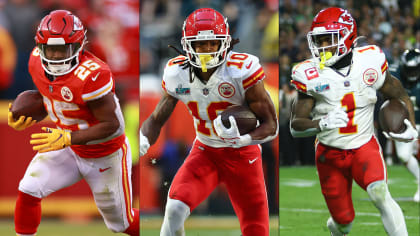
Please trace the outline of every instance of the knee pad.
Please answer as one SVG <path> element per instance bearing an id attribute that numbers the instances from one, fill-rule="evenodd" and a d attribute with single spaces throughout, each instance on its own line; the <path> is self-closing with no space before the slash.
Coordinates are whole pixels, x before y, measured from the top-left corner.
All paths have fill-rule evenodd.
<path id="1" fill-rule="evenodd" d="M 388 188 L 386 183 L 385 180 L 380 180 L 382 181 L 377 181 L 372 183 L 368 185 L 367 190 L 368 194 L 370 198 L 374 203 L 376 205 L 380 204 L 379 205 L 384 203 L 386 199 L 389 194 Z"/>
<path id="2" fill-rule="evenodd" d="M 165 214 L 170 220 L 170 218 L 174 218 L 187 217 L 190 213 L 190 209 L 188 205 L 179 200 L 173 199 L 168 198 L 167 201 L 166 205 Z"/>

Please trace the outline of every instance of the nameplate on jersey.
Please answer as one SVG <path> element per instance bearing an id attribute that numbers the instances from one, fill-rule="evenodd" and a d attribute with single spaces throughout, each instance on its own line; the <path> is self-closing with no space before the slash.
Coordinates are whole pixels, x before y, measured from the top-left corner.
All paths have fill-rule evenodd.
<path id="1" fill-rule="evenodd" d="M 175 90 L 176 94 L 181 95 L 190 95 L 190 88 L 183 88 L 181 84 L 179 84 L 177 88 Z"/>
<path id="2" fill-rule="evenodd" d="M 330 85 L 328 84 L 320 84 L 316 86 L 315 87 L 315 91 L 318 92 L 322 92 L 330 89 Z"/>

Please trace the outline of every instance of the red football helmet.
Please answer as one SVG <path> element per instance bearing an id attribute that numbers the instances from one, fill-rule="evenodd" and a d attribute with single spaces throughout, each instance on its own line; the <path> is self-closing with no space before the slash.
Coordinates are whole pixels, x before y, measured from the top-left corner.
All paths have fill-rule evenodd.
<path id="1" fill-rule="evenodd" d="M 49 74 L 56 76 L 58 76 L 66 74 L 73 70 L 79 63 L 79 56 L 86 40 L 86 31 L 79 18 L 74 15 L 70 12 L 65 10 L 55 10 L 43 18 L 39 26 L 38 26 L 35 38 L 36 43 L 39 49 L 43 68 Z"/>
<path id="2" fill-rule="evenodd" d="M 318 58 L 321 62 L 321 56 L 326 55 L 326 51 L 331 48 L 335 48 L 335 52 L 332 52 L 325 60 L 324 64 L 327 66 L 331 66 L 341 58 L 352 50 L 353 43 L 357 36 L 357 29 L 355 21 L 348 11 L 337 7 L 330 7 L 319 12 L 315 17 L 313 21 L 309 32 L 307 36 L 309 47 L 314 58 Z M 326 37 L 331 43 L 327 46 L 323 43 Z"/>
<path id="3" fill-rule="evenodd" d="M 221 64 L 226 60 L 227 51 L 230 47 L 231 37 L 229 33 L 229 26 L 226 18 L 224 18 L 222 14 L 215 10 L 210 8 L 201 8 L 190 14 L 184 22 L 183 29 L 183 35 L 181 42 L 183 49 L 186 53 L 189 61 L 193 66 L 200 68 L 202 67 L 202 63 L 200 59 L 200 55 L 207 55 L 211 56 L 211 60 L 206 60 L 205 67 L 212 68 Z M 206 40 L 220 40 L 221 42 L 218 52 L 206 53 L 197 53 L 193 47 L 192 42 L 197 41 L 203 41 Z"/>

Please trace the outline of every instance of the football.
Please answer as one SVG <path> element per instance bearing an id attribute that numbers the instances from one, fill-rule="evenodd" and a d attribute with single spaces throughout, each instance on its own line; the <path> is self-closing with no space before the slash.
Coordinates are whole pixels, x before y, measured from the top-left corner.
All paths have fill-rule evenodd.
<path id="1" fill-rule="evenodd" d="M 43 99 L 42 95 L 38 91 L 34 90 L 26 90 L 18 95 L 12 104 L 11 111 L 15 120 L 18 120 L 20 116 L 32 117 L 33 120 L 40 121 L 44 119 L 47 115 L 47 113 L 44 106 Z"/>
<path id="2" fill-rule="evenodd" d="M 237 105 L 233 105 L 231 106 L 230 106 L 225 110 L 221 113 L 221 117 L 222 123 L 226 128 L 230 128 L 230 125 L 229 116 L 233 116 L 235 118 L 239 131 L 241 135 L 246 134 L 255 129 L 257 125 L 257 119 L 255 115 L 248 107 Z"/>
<path id="3" fill-rule="evenodd" d="M 379 124 L 382 130 L 386 132 L 401 133 L 406 130 L 406 126 L 404 123 L 404 119 L 408 119 L 409 116 L 408 111 L 404 103 L 397 99 L 389 99 L 391 100 L 386 100 L 380 108 L 379 113 L 378 120 L 379 118 Z"/>

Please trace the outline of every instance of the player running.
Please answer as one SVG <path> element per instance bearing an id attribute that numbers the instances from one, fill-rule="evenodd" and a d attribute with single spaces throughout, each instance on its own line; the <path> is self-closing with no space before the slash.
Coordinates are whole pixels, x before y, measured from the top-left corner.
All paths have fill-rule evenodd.
<path id="1" fill-rule="evenodd" d="M 411 49 L 409 50 L 405 50 L 401 57 L 400 65 L 397 69 L 397 71 L 389 70 L 400 79 L 410 98 L 415 106 L 415 112 L 416 126 L 419 127 L 420 123 L 420 109 L 419 111 L 420 103 L 420 84 L 418 83 L 420 78 L 420 49 Z M 418 188 L 413 198 L 414 202 L 420 202 L 420 173 L 419 164 L 415 157 L 414 157 L 413 153 L 417 153 L 417 140 L 414 140 L 408 143 L 404 142 L 395 141 L 395 147 L 396 153 L 398 157 L 404 164 L 412 175 L 416 178 Z"/>
<path id="2" fill-rule="evenodd" d="M 78 17 L 66 10 L 55 10 L 43 18 L 37 29 L 35 40 L 37 45 L 33 51 L 29 60 L 29 71 L 36 86 L 43 97 L 44 104 L 50 118 L 58 128 L 43 128 L 44 133 L 32 134 L 30 142 L 37 153 L 29 165 L 23 178 L 20 182 L 15 211 L 15 228 L 17 235 L 35 235 L 41 220 L 41 200 L 50 194 L 84 179 L 89 185 L 100 213 L 109 229 L 114 232 L 123 232 L 132 236 L 139 236 L 139 211 L 132 208 L 131 187 L 131 156 L 129 144 L 124 132 L 124 121 L 115 92 L 114 80 L 108 65 L 83 49 L 86 42 L 86 31 Z M 33 122 L 14 121 L 9 110 L 9 125 L 17 130 L 22 130 L 32 125 Z"/>
<path id="3" fill-rule="evenodd" d="M 140 153 L 144 156 L 151 144 L 155 143 L 162 127 L 173 111 L 179 99 L 185 104 L 193 117 L 196 131 L 196 138 L 190 154 L 177 173 L 171 185 L 160 235 L 165 236 L 184 235 L 184 222 L 192 210 L 208 197 L 218 184 L 225 183 L 234 209 L 238 217 L 243 236 L 269 236 L 269 219 L 267 198 L 262 167 L 261 150 L 257 144 L 269 141 L 276 137 L 278 128 L 274 106 L 262 82 L 265 75 L 257 57 L 249 54 L 231 51 L 234 43 L 231 39 L 227 20 L 218 12 L 209 8 L 203 8 L 195 11 L 188 16 L 184 23 L 181 43 L 186 54 L 169 60 L 165 68 L 162 82 L 163 96 L 153 112 L 142 125 L 140 133 Z M 240 135 L 234 119 L 230 121 L 232 126 L 228 129 L 221 124 L 220 113 L 228 107 L 235 104 L 247 106 L 255 113 L 260 123 L 256 129 L 245 135 Z"/>
<path id="4" fill-rule="evenodd" d="M 380 48 L 374 45 L 369 45 L 362 47 L 355 47 L 354 43 L 357 36 L 357 30 L 355 20 L 346 10 L 340 8 L 332 7 L 320 11 L 315 17 L 307 37 L 309 45 L 313 58 L 305 61 L 295 66 L 292 71 L 292 83 L 299 92 L 298 97 L 293 106 L 291 121 L 291 133 L 296 137 L 317 135 L 315 159 L 322 191 L 331 216 L 326 223 L 333 236 L 349 234 L 355 215 L 351 194 L 353 180 L 368 193 L 371 200 L 380 212 L 383 224 L 388 235 L 398 236 L 407 235 L 407 231 L 402 211 L 388 191 L 386 167 L 383 160 L 380 146 L 374 134 L 373 116 L 374 106 L 377 100 L 376 90 L 380 91 L 386 98 L 398 98 L 406 103 L 409 113 L 409 121 L 406 120 L 407 128 L 402 134 L 387 134 L 390 138 L 405 142 L 409 142 L 417 138 L 414 116 L 413 107 L 407 94 L 398 79 L 387 73 L 388 65 L 384 54 Z"/>

